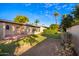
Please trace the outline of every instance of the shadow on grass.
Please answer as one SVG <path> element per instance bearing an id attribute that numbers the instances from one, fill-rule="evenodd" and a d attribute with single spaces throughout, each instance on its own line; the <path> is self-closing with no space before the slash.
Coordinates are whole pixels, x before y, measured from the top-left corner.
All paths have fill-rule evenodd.
<path id="1" fill-rule="evenodd" d="M 47 37 L 47 39 L 51 39 L 49 38 L 54 39 L 60 39 L 61 38 L 60 35 L 62 34 L 58 33 L 48 33 L 46 34 L 44 33 L 41 35 Z"/>
<path id="2" fill-rule="evenodd" d="M 16 46 L 15 42 L 14 42 L 7 44 L 3 43 L 5 44 L 0 44 L 0 50 L 1 48 L 0 55 L 2 56 L 13 55 L 13 54 L 15 50 Z"/>
<path id="3" fill-rule="evenodd" d="M 21 46 L 26 43 L 26 44 L 29 43 L 30 43 L 31 47 L 35 41 L 37 43 L 39 42 L 34 38 L 38 38 L 38 36 L 36 35 L 31 35 L 27 37 L 25 37 L 16 41 L 14 41 L 10 43 L 5 44 L 5 43 L 0 44 L 0 56 L 13 56 L 16 48 Z"/>

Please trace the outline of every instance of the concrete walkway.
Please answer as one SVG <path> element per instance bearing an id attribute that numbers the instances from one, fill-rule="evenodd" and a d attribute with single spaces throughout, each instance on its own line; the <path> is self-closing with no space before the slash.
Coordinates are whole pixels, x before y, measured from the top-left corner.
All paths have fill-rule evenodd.
<path id="1" fill-rule="evenodd" d="M 59 48 L 60 48 L 60 42 L 58 40 L 52 39 L 48 39 L 38 44 L 24 53 L 23 52 L 22 56 L 57 56 L 59 54 L 57 53 Z"/>

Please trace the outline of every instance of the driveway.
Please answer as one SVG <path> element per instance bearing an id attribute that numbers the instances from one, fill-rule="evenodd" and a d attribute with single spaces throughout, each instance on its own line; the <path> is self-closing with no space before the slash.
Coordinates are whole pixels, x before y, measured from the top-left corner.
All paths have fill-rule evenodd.
<path id="1" fill-rule="evenodd" d="M 57 53 L 60 47 L 60 43 L 59 40 L 51 39 L 46 39 L 46 40 L 38 44 L 32 48 L 22 54 L 21 56 L 57 56 L 59 54 Z"/>

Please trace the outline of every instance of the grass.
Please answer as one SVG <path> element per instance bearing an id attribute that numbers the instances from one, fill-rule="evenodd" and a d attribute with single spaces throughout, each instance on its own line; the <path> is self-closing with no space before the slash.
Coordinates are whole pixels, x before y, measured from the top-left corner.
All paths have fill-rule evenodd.
<path id="1" fill-rule="evenodd" d="M 58 39 L 60 38 L 60 33 L 58 33 L 54 34 L 48 35 L 49 38 Z"/>
<path id="2" fill-rule="evenodd" d="M 0 50 L 1 48 L 0 55 L 4 54 L 2 55 L 9 55 L 11 51 L 13 54 L 16 44 L 15 46 L 14 42 L 13 42 L 9 44 L 3 44 L 5 43 L 1 44 L 0 45 Z M 6 53 L 8 54 L 5 54 Z"/>
<path id="3" fill-rule="evenodd" d="M 48 38 L 59 39 L 60 39 L 60 35 L 61 33 L 56 32 L 58 33 L 49 32 L 47 33 L 43 33 L 42 35 Z"/>
<path id="4" fill-rule="evenodd" d="M 60 39 L 60 34 L 58 30 L 56 29 L 52 29 L 48 28 L 47 30 L 46 28 L 42 34 L 44 36 L 48 38 L 59 39 Z"/>
<path id="5" fill-rule="evenodd" d="M 41 42 L 46 39 L 46 37 L 38 35 L 38 38 L 36 38 L 37 41 L 33 44 L 35 45 Z"/>
<path id="6" fill-rule="evenodd" d="M 14 41 L 10 43 L 5 44 L 5 43 L 0 44 L 0 55 L 13 55 L 15 51 L 16 47 L 18 47 L 29 44 L 32 46 L 34 46 L 40 42 L 46 39 L 44 38 L 46 37 L 39 35 L 30 35 L 32 36 L 25 37 L 16 41 Z"/>
<path id="7" fill-rule="evenodd" d="M 59 28 L 57 27 L 52 26 L 55 28 L 50 27 L 44 30 L 42 34 L 44 36 L 48 38 L 48 39 L 52 38 L 50 39 L 60 39 L 61 32 L 57 29 Z"/>

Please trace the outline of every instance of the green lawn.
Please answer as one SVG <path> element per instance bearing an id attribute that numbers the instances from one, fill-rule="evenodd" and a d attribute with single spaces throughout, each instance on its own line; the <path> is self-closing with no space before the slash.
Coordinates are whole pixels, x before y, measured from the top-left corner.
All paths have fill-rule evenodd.
<path id="1" fill-rule="evenodd" d="M 46 39 L 46 37 L 39 35 L 30 35 L 32 36 L 25 37 L 16 41 L 14 41 L 10 43 L 5 44 L 5 43 L 0 44 L 0 55 L 13 55 L 13 54 L 15 51 L 16 47 L 19 47 L 26 44 L 31 44 L 29 45 L 33 46 L 39 43 L 40 42 L 41 42 Z"/>
<path id="2" fill-rule="evenodd" d="M 57 32 L 54 32 L 49 30 L 50 31 L 46 31 L 42 33 L 42 35 L 48 38 L 59 39 L 60 39 L 60 37 L 61 33 Z"/>
<path id="3" fill-rule="evenodd" d="M 60 35 L 61 33 L 57 30 L 59 29 L 56 29 L 52 28 L 54 29 L 49 28 L 47 29 L 45 29 L 42 34 L 44 36 L 48 38 L 59 39 L 60 39 Z"/>

